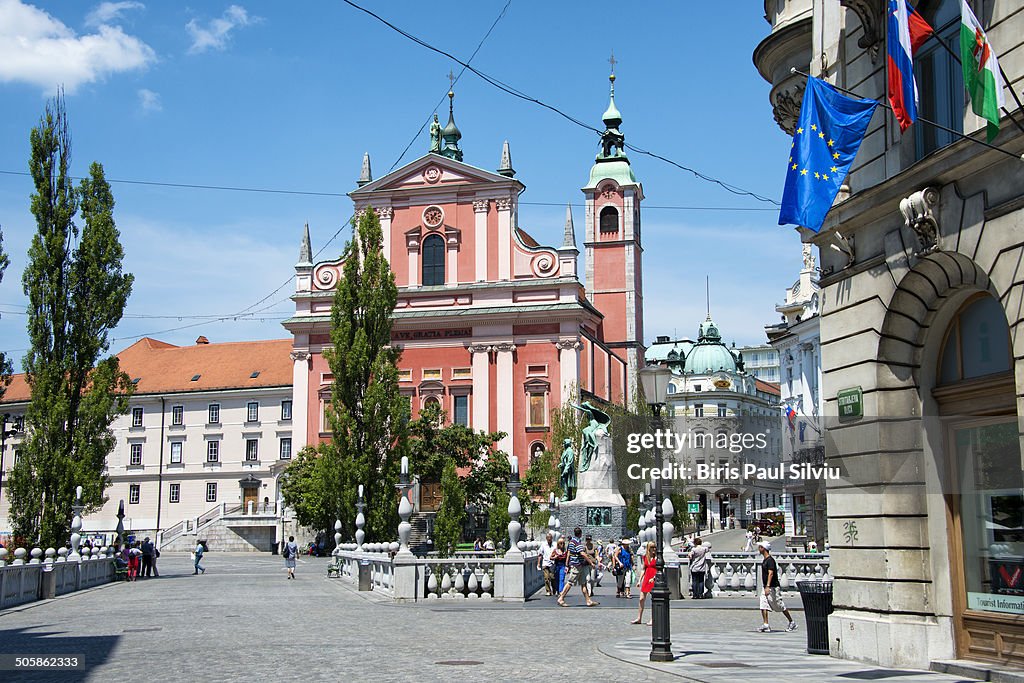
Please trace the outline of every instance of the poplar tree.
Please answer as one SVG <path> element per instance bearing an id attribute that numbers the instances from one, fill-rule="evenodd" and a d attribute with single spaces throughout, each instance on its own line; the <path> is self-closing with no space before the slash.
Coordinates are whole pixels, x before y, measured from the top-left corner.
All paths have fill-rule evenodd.
<path id="1" fill-rule="evenodd" d="M 392 313 L 397 302 L 397 289 L 392 271 L 382 252 L 383 238 L 378 215 L 371 207 L 363 213 L 355 227 L 353 239 L 346 248 L 342 270 L 331 311 L 331 346 L 323 351 L 333 376 L 331 401 L 326 412 L 332 431 L 332 442 L 321 447 L 321 458 L 328 458 L 321 471 L 337 473 L 339 495 L 334 503 L 346 538 L 352 533 L 358 484 L 363 484 L 366 507 L 366 541 L 394 540 L 398 525 L 396 486 L 401 457 L 407 453 L 407 425 L 410 417 L 409 402 L 399 392 L 397 366 L 401 352 L 391 345 Z"/>
<path id="2" fill-rule="evenodd" d="M 0 399 L 2 399 L 11 380 L 12 366 L 10 359 L 6 354 L 0 351 Z M 2 282 L 4 274 L 9 264 L 9 259 L 3 247 L 3 232 L 0 228 L 0 282 Z M 6 424 L 0 427 L 1 428 L 6 428 Z"/>
<path id="3" fill-rule="evenodd" d="M 434 523 L 434 546 L 440 557 L 452 557 L 463 537 L 463 531 L 466 517 L 465 502 L 465 490 L 462 482 L 457 473 L 455 459 L 449 458 L 444 462 L 441 480 L 442 500 Z"/>
<path id="4" fill-rule="evenodd" d="M 62 546 L 69 537 L 75 486 L 82 486 L 86 513 L 102 506 L 110 479 L 104 474 L 106 458 L 115 443 L 110 427 L 116 416 L 127 411 L 132 385 L 115 356 L 104 357 L 109 348 L 109 332 L 119 323 L 132 288 L 133 276 L 122 271 L 123 251 L 113 216 L 114 199 L 100 164 L 92 163 L 88 176 L 76 189 L 69 174 L 71 140 L 62 95 L 56 96 L 30 134 L 31 154 L 29 165 L 35 188 L 30 204 L 37 223 L 23 277 L 23 290 L 28 299 L 28 331 L 30 347 L 22 362 L 31 394 L 26 413 L 26 439 L 10 479 L 10 510 L 16 534 L 45 546 Z M 84 224 L 79 230 L 76 215 Z"/>

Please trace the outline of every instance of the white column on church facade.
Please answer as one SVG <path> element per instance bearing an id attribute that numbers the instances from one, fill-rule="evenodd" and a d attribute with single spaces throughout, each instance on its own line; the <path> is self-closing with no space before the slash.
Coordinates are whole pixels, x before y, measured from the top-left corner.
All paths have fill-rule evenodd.
<path id="1" fill-rule="evenodd" d="M 487 345 L 479 344 L 467 347 L 472 357 L 472 409 L 471 426 L 473 430 L 490 432 L 489 417 L 489 354 L 491 347 Z"/>
<path id="2" fill-rule="evenodd" d="M 292 428 L 291 433 L 293 453 L 297 453 L 307 445 L 308 407 L 309 373 L 309 364 L 310 352 L 302 350 L 294 350 L 290 354 L 293 364 L 292 419 Z"/>
<path id="3" fill-rule="evenodd" d="M 495 201 L 498 214 L 498 280 L 511 280 L 511 265 L 512 257 L 511 253 L 512 209 L 512 198 L 502 198 Z"/>
<path id="4" fill-rule="evenodd" d="M 514 351 L 515 344 L 510 342 L 496 344 L 494 348 L 497 353 L 497 380 L 496 393 L 497 415 L 497 430 L 507 434 L 498 444 L 499 448 L 509 455 L 513 455 L 514 402 L 516 394 L 513 384 Z"/>
<path id="5" fill-rule="evenodd" d="M 420 252 L 419 235 L 415 233 L 407 236 L 408 264 L 408 287 L 413 288 L 418 286 L 419 264 L 420 260 L 419 256 Z"/>
<path id="6" fill-rule="evenodd" d="M 385 258 L 390 264 L 391 258 L 391 223 L 393 216 L 393 207 L 384 207 L 378 210 L 383 237 L 382 249 Z"/>
<path id="7" fill-rule="evenodd" d="M 578 387 L 579 376 L 579 351 L 582 346 L 579 340 L 575 338 L 558 340 L 555 345 L 559 352 L 559 371 L 561 380 L 559 404 L 564 404 L 568 401 L 577 399 L 572 393 L 574 384 Z"/>
<path id="8" fill-rule="evenodd" d="M 474 200 L 473 205 L 475 216 L 475 231 L 474 235 L 475 251 L 475 273 L 474 277 L 476 281 L 487 281 L 487 256 L 488 252 L 487 235 L 487 221 L 489 200 Z"/>
<path id="9" fill-rule="evenodd" d="M 458 251 L 460 239 L 458 231 L 447 231 L 445 235 L 446 253 L 445 286 L 455 286 L 459 283 L 458 272 Z"/>

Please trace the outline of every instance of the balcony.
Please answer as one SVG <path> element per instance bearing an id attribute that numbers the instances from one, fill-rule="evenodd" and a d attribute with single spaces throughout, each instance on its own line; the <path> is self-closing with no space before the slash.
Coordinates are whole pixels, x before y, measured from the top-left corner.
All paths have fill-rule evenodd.
<path id="1" fill-rule="evenodd" d="M 754 50 L 753 61 L 762 77 L 773 86 L 769 95 L 775 121 L 786 134 L 792 135 L 799 112 L 805 85 L 805 77 L 790 73 L 792 66 L 807 72 L 812 58 L 812 20 L 813 0 L 765 0 L 766 19 L 772 24 L 772 31 Z"/>

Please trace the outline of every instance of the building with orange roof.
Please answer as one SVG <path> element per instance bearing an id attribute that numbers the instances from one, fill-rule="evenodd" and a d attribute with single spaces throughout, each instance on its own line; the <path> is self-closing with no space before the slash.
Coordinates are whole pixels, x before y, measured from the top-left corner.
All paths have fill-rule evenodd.
<path id="1" fill-rule="evenodd" d="M 114 420 L 115 447 L 108 456 L 106 470 L 111 482 L 104 508 L 85 517 L 83 534 L 109 537 L 116 528 L 119 501 L 124 501 L 124 527 L 131 535 L 155 537 L 164 549 L 193 547 L 198 535 L 221 550 L 272 550 L 286 522 L 279 513 L 278 475 L 292 456 L 292 383 L 291 340 L 212 343 L 201 335 L 192 346 L 179 346 L 145 337 L 118 353 L 120 365 L 136 387 L 127 413 Z M 17 426 L 31 395 L 24 375 L 15 374 L 0 407 Z M 25 434 L 19 433 L 7 440 L 1 471 L 5 483 Z M 9 533 L 8 492 L 0 485 L 0 534 Z"/>

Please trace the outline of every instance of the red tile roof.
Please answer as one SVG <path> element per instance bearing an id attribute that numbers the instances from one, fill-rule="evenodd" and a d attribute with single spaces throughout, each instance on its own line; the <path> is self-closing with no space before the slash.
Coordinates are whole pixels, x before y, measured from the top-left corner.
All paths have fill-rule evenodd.
<path id="1" fill-rule="evenodd" d="M 291 339 L 219 343 L 203 343 L 182 347 L 146 337 L 117 354 L 122 368 L 132 380 L 138 379 L 136 394 L 149 394 L 244 388 L 288 386 L 292 384 Z M 23 373 L 14 376 L 1 402 L 8 403 L 26 401 L 29 397 L 29 389 Z"/>
<path id="2" fill-rule="evenodd" d="M 777 396 L 781 395 L 780 384 L 767 382 L 755 378 L 755 386 L 756 390 Z"/>

